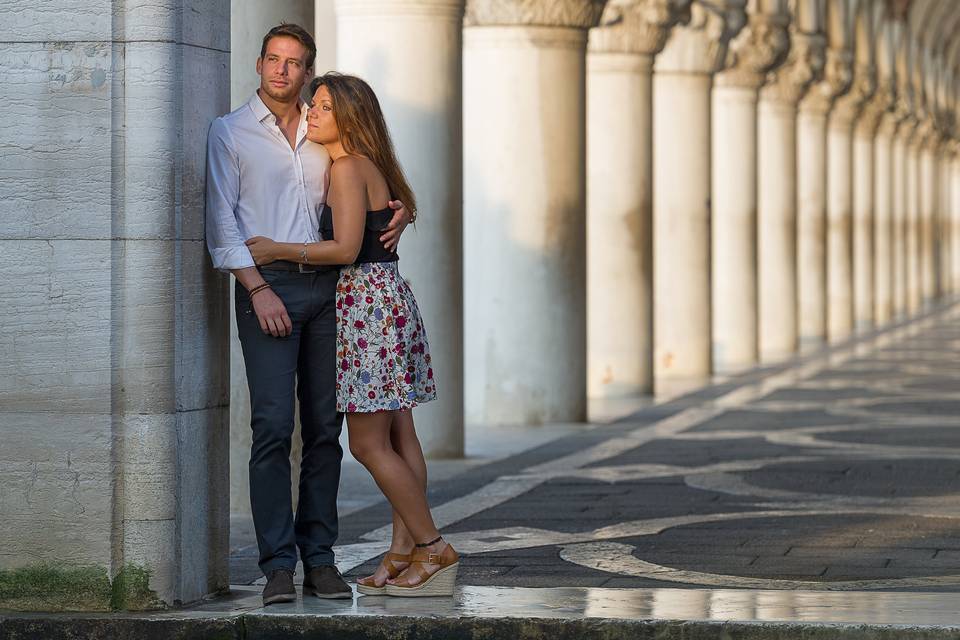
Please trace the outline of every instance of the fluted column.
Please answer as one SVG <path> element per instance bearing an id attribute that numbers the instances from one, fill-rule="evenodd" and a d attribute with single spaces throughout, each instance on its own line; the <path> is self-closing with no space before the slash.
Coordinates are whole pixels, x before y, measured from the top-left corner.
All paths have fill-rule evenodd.
<path id="1" fill-rule="evenodd" d="M 751 9 L 747 24 L 729 44 L 724 71 L 715 75 L 712 97 L 712 220 L 710 224 L 712 244 L 712 337 L 714 370 L 718 372 L 735 371 L 754 365 L 758 355 L 757 306 L 757 113 L 758 92 L 767 71 L 780 63 L 788 47 L 786 28 L 789 17 L 784 13 L 762 13 Z"/>
<path id="2" fill-rule="evenodd" d="M 874 256 L 873 272 L 874 296 L 874 320 L 877 326 L 882 326 L 893 319 L 893 205 L 894 185 L 893 156 L 893 135 L 895 131 L 896 121 L 892 113 L 888 112 L 881 116 L 874 143 L 874 215 L 873 234 Z"/>
<path id="3" fill-rule="evenodd" d="M 830 342 L 842 341 L 851 335 L 853 327 L 853 249 L 852 234 L 853 212 L 853 123 L 857 118 L 864 100 L 872 94 L 873 82 L 869 75 L 858 71 L 850 92 L 842 96 L 834 105 L 829 116 L 828 128 L 827 185 L 827 337 Z"/>
<path id="4" fill-rule="evenodd" d="M 364 77 L 377 92 L 401 163 L 417 197 L 420 215 L 417 225 L 405 232 L 400 250 L 402 271 L 416 294 L 430 342 L 432 363 L 439 389 L 438 399 L 416 410 L 417 431 L 426 456 L 443 457 L 463 456 L 464 444 L 463 409 L 462 202 L 461 101 L 461 37 L 464 0 L 336 0 L 338 69 Z M 400 48 L 392 43 L 406 43 Z"/>
<path id="5" fill-rule="evenodd" d="M 791 25 L 788 61 L 769 74 L 767 84 L 760 92 L 758 131 L 758 218 L 757 223 L 759 323 L 759 359 L 765 363 L 780 360 L 795 352 L 798 344 L 797 283 L 797 175 L 798 153 L 797 130 L 797 104 L 810 85 L 823 71 L 825 39 L 822 34 L 802 32 L 796 25 Z"/>
<path id="6" fill-rule="evenodd" d="M 798 118 L 798 208 L 797 235 L 798 275 L 798 310 L 801 350 L 815 348 L 823 344 L 827 337 L 828 284 L 827 279 L 827 204 L 828 182 L 827 116 L 835 98 L 848 90 L 851 80 L 851 63 L 849 51 L 828 48 L 823 80 L 815 85 L 801 101 Z M 835 144 L 840 141 L 834 135 L 834 144 L 841 153 L 846 145 L 846 167 L 849 175 L 849 145 Z M 842 198 L 834 185 L 834 197 L 842 202 L 849 202 L 849 177 L 847 194 Z M 840 168 L 836 157 L 831 161 L 833 168 Z M 849 144 L 849 133 L 846 137 Z"/>
<path id="7" fill-rule="evenodd" d="M 664 49 L 655 62 L 654 89 L 654 279 L 655 390 L 670 391 L 702 383 L 711 373 L 710 269 L 711 95 L 712 74 L 717 71 L 725 57 L 727 43 L 743 24 L 742 5 L 723 14 L 714 10 L 719 3 L 706 3 L 696 0 L 690 8 L 691 18 L 686 26 L 674 28 Z"/>
<path id="8" fill-rule="evenodd" d="M 617 397 L 651 392 L 653 388 L 652 139 L 652 67 L 654 55 L 663 48 L 669 26 L 678 17 L 669 0 L 638 0 L 607 6 L 599 26 L 590 31 L 587 61 L 587 238 L 588 396 L 593 397 Z"/>
<path id="9" fill-rule="evenodd" d="M 508 3 L 491 0 L 470 0 L 467 5 L 464 34 L 464 236 L 465 309 L 466 409 L 468 422 L 525 424 L 584 420 L 586 412 L 585 73 L 587 30 L 598 23 L 606 0 Z"/>

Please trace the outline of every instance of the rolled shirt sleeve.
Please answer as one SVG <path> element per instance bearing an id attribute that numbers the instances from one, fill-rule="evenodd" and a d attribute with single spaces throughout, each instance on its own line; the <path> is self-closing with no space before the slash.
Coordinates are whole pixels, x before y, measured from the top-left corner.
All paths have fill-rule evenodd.
<path id="1" fill-rule="evenodd" d="M 253 267 L 255 262 L 241 233 L 235 211 L 237 206 L 240 189 L 240 168 L 239 157 L 231 142 L 230 133 L 222 118 L 217 118 L 210 127 L 207 144 L 206 209 L 206 242 L 214 267 L 223 271 Z"/>

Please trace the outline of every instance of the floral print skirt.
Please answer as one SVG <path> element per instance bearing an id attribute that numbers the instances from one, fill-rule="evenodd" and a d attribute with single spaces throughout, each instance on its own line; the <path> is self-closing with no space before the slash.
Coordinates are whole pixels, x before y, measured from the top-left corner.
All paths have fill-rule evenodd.
<path id="1" fill-rule="evenodd" d="M 337 410 L 343 412 L 370 412 L 408 409 L 437 397 L 427 338 L 420 313 L 411 288 L 399 273 L 397 262 L 375 262 L 351 265 L 341 268 L 337 289 L 336 305 L 337 311 Z"/>

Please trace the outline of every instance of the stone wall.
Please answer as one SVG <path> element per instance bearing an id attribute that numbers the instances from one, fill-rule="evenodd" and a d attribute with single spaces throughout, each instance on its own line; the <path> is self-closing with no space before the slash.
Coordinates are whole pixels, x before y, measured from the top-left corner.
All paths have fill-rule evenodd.
<path id="1" fill-rule="evenodd" d="M 36 595 L 35 609 L 79 606 L 69 600 L 102 594 L 82 606 L 91 608 L 148 606 L 192 601 L 227 585 L 228 451 L 227 279 L 211 269 L 203 241 L 203 194 L 206 132 L 211 120 L 229 107 L 229 3 L 225 0 L 161 0 L 151 3 L 97 0 L 59 0 L 41 3 L 12 0 L 0 4 L 0 68 L 7 85 L 7 116 L 0 131 L 0 279 L 0 304 L 5 309 L 0 338 L 0 568 L 20 581 L 12 592 L 0 592 L 0 609 Z M 93 582 L 60 595 L 31 584 L 32 577 L 81 571 Z"/>

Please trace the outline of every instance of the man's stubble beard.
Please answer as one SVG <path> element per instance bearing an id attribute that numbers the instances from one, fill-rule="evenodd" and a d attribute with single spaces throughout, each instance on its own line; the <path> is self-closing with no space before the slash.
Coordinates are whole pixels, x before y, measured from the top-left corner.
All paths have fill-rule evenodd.
<path id="1" fill-rule="evenodd" d="M 278 102 L 289 102 L 293 96 L 299 98 L 300 90 L 297 90 L 292 84 L 283 92 L 279 92 L 267 83 L 260 86 L 261 91 L 265 92 L 269 97 Z"/>

